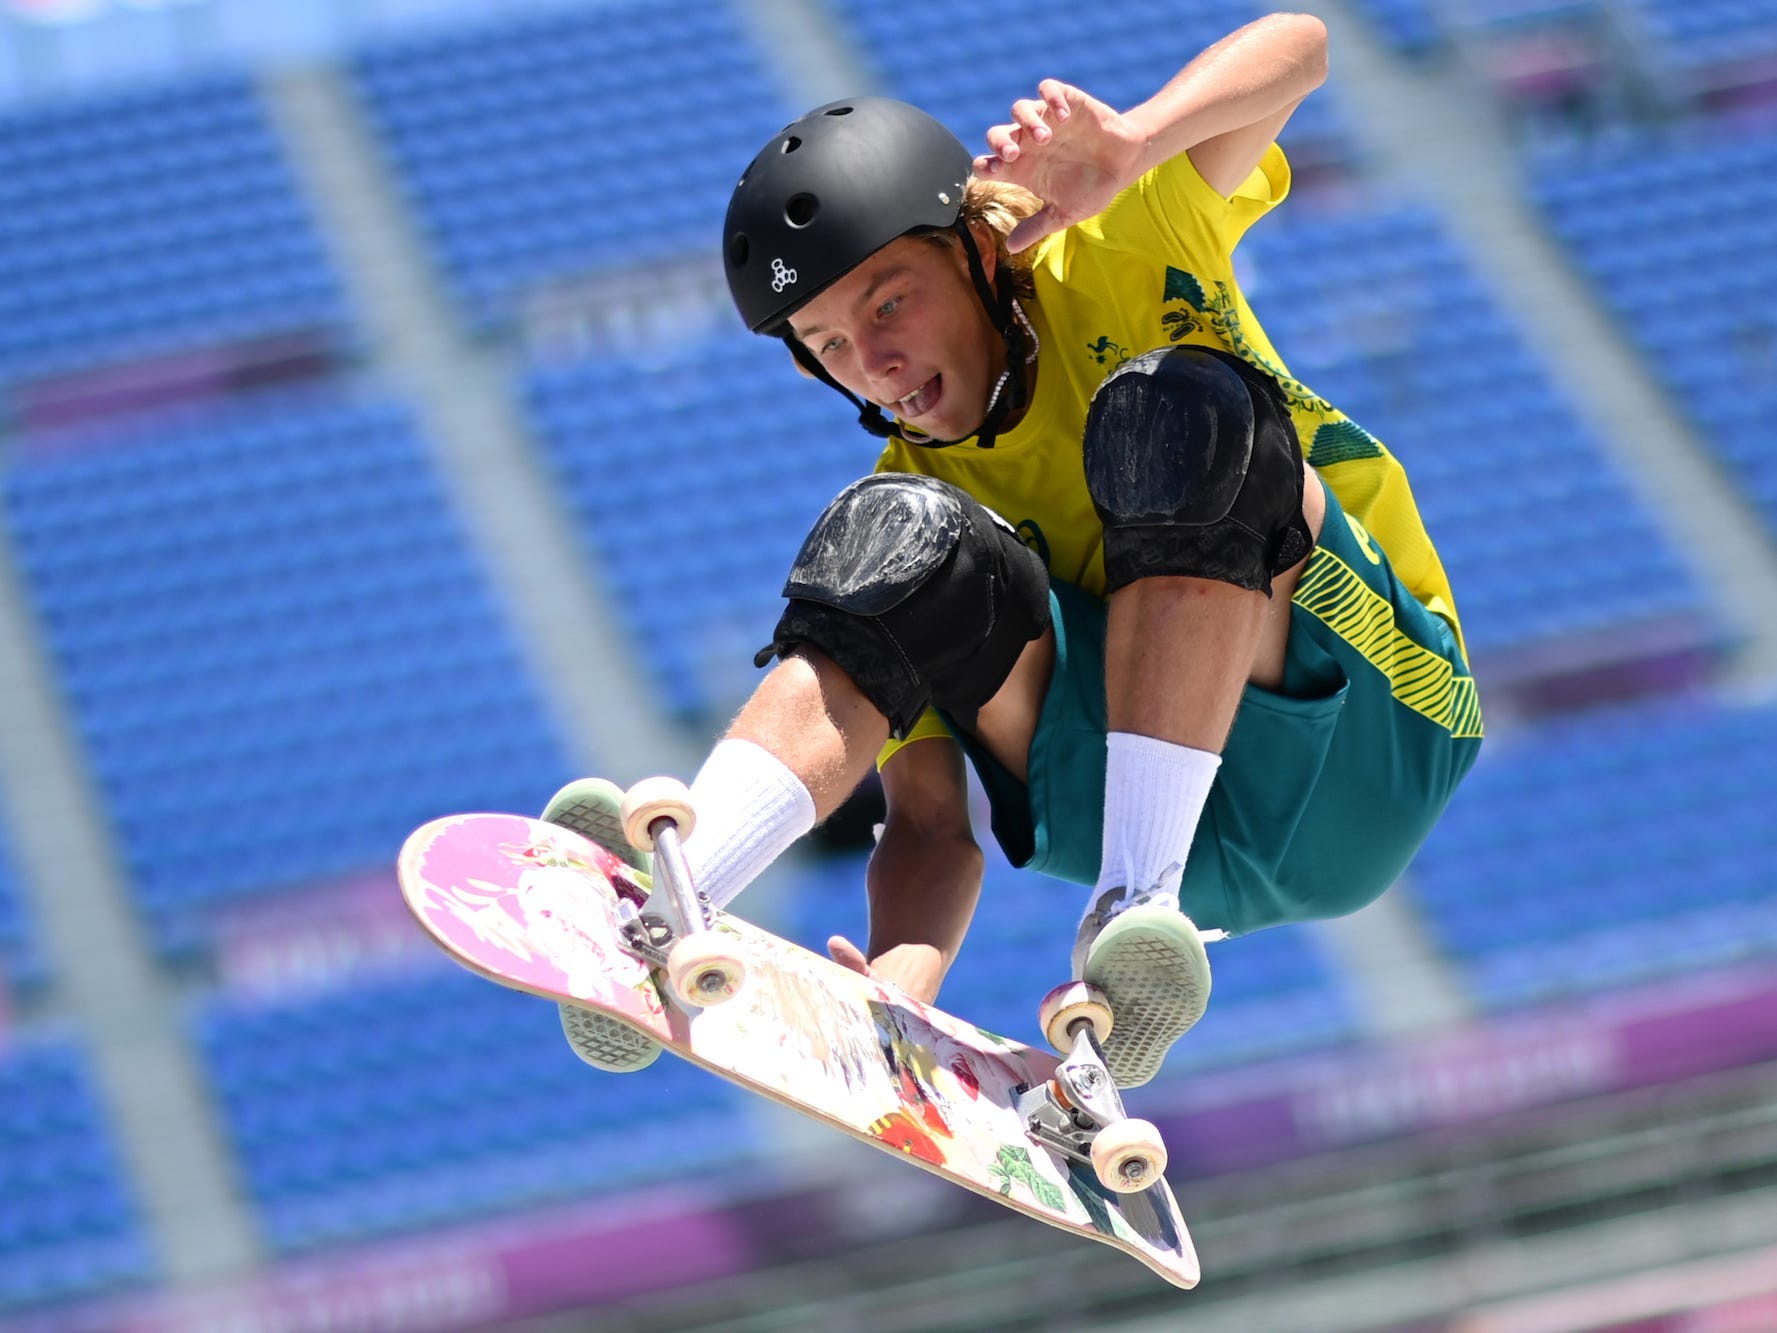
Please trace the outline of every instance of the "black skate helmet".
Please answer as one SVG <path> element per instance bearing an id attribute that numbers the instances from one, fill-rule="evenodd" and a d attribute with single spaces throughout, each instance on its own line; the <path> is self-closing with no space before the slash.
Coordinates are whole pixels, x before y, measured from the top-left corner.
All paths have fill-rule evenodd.
<path id="1" fill-rule="evenodd" d="M 783 338 L 805 370 L 845 395 L 860 409 L 860 425 L 883 439 L 900 433 L 875 405 L 864 402 L 838 384 L 791 332 L 788 321 L 795 311 L 883 247 L 909 233 L 948 229 L 960 235 L 979 296 L 1008 345 L 1007 376 L 997 388 L 977 438 L 987 448 L 1005 415 L 1023 400 L 1024 330 L 1013 309 L 1009 274 L 996 287 L 988 282 L 974 239 L 961 214 L 973 158 L 959 139 L 929 114 L 904 102 L 875 96 L 834 101 L 810 112 L 773 137 L 744 172 L 731 197 L 724 224 L 723 259 L 731 295 L 749 330 Z M 915 434 L 909 438 L 920 444 L 943 443 Z"/>

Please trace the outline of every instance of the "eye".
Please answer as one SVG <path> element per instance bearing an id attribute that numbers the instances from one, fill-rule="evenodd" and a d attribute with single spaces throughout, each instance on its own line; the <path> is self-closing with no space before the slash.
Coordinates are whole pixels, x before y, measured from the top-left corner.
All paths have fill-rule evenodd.
<path id="1" fill-rule="evenodd" d="M 877 314 L 879 318 L 885 318 L 894 314 L 901 298 L 897 296 L 884 301 L 878 307 Z"/>
<path id="2" fill-rule="evenodd" d="M 826 340 L 820 347 L 817 354 L 823 356 L 837 349 L 842 344 L 842 338 L 835 336 Z"/>

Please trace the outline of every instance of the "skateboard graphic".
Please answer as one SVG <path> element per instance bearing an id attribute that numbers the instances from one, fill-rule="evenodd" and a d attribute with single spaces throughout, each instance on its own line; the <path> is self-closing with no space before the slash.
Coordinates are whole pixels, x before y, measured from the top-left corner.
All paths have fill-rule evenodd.
<path id="1" fill-rule="evenodd" d="M 569 829 L 514 814 L 461 814 L 434 820 L 409 835 L 399 858 L 399 878 L 407 904 L 426 931 L 460 964 L 492 981 L 639 1028 L 679 1057 L 1041 1221 L 1122 1249 L 1177 1286 L 1194 1287 L 1201 1273 L 1192 1242 L 1164 1176 L 1165 1151 L 1151 1123 L 1127 1118 L 1096 1043 L 1110 1022 L 1101 997 L 1080 983 L 1051 992 L 1042 1009 L 1043 1030 L 1065 1058 L 996 1036 L 710 906 L 690 885 L 678 844 L 694 821 L 682 784 L 652 778 L 632 789 L 621 814 L 630 842 L 656 853 L 652 897 L 623 860 Z"/>

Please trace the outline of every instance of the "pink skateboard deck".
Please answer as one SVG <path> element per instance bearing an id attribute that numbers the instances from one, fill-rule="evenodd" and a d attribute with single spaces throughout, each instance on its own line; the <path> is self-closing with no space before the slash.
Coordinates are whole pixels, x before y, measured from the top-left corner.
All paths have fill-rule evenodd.
<path id="1" fill-rule="evenodd" d="M 748 976 L 732 999 L 705 1009 L 687 1009 L 656 983 L 649 964 L 626 949 L 619 934 L 618 896 L 640 902 L 641 893 L 622 861 L 569 830 L 517 815 L 467 814 L 432 821 L 410 835 L 398 861 L 403 894 L 422 926 L 460 964 L 502 985 L 604 1013 L 644 1031 L 685 1060 L 1039 1220 L 1124 1250 L 1176 1285 L 1192 1287 L 1201 1274 L 1191 1239 L 1165 1180 L 1139 1193 L 1111 1193 L 1090 1168 L 1030 1137 L 1016 1108 L 1017 1089 L 1047 1082 L 1059 1058 L 986 1032 L 725 913 L 716 922 L 747 960 Z M 638 1095 L 647 1095 L 646 1071 L 631 1076 Z"/>

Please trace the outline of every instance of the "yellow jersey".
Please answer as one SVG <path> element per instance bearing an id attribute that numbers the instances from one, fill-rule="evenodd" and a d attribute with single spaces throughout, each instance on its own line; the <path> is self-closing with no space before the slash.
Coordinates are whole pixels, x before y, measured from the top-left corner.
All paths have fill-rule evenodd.
<path id="1" fill-rule="evenodd" d="M 1356 524 L 1385 552 L 1397 577 L 1426 608 L 1450 624 L 1461 646 L 1461 631 L 1447 578 L 1423 525 L 1402 467 L 1379 440 L 1290 374 L 1240 291 L 1233 270 L 1232 254 L 1249 226 L 1286 197 L 1291 179 L 1283 150 L 1272 144 L 1247 180 L 1227 199 L 1205 182 L 1186 153 L 1155 167 L 1118 195 L 1101 214 L 1043 239 L 1032 250 L 1035 299 L 1024 304 L 1040 346 L 1033 400 L 1023 419 L 985 450 L 968 441 L 937 449 L 892 440 L 879 459 L 875 471 L 924 474 L 953 483 L 1005 518 L 1044 559 L 1053 577 L 1104 596 L 1103 530 L 1085 483 L 1082 442 L 1089 402 L 1102 380 L 1123 361 L 1159 346 L 1194 343 L 1233 352 L 1280 382 L 1308 460 Z M 906 740 L 947 733 L 935 714 L 928 711 Z M 890 741 L 879 763 L 904 744 Z"/>

